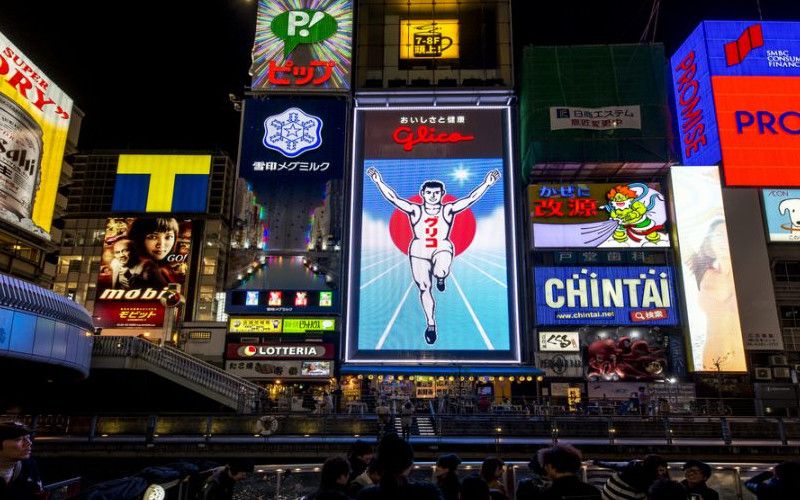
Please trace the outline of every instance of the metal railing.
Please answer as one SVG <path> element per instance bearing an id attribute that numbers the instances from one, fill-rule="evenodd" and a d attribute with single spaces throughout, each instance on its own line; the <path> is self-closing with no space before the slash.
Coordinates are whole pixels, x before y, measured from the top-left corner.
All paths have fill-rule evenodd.
<path id="1" fill-rule="evenodd" d="M 159 346 L 151 342 L 134 337 L 120 336 L 97 336 L 94 343 L 93 357 L 119 357 L 140 359 L 167 372 L 179 380 L 184 380 L 193 383 L 222 396 L 233 403 L 239 413 L 251 413 L 258 412 L 267 396 L 266 391 L 260 386 L 231 374 L 219 368 L 198 359 L 177 349 L 167 346 Z"/>

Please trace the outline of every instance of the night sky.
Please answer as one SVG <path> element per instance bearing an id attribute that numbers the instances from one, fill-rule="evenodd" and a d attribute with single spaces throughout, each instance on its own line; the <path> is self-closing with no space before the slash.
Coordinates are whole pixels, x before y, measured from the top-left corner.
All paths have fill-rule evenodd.
<path id="1" fill-rule="evenodd" d="M 249 81 L 250 51 L 254 35 L 256 0 L 154 1 L 112 2 L 3 0 L 0 4 L 0 30 L 56 83 L 70 95 L 85 113 L 79 149 L 222 150 L 235 154 L 238 142 L 239 116 L 228 99 L 230 92 L 241 96 Z M 513 0 L 513 26 L 516 52 L 525 44 L 550 45 L 598 43 L 638 43 L 651 13 L 652 0 L 559 1 Z M 668 56 L 702 19 L 759 19 L 756 0 L 662 0 L 654 41 L 665 43 Z M 800 0 L 760 0 L 764 20 L 800 20 Z"/>

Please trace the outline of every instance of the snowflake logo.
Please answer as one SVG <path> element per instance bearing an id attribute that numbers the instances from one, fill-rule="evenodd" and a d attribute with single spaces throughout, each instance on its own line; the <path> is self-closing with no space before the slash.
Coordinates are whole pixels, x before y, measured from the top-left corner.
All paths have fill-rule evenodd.
<path id="1" fill-rule="evenodd" d="M 322 120 L 318 117 L 307 114 L 301 110 L 293 107 L 286 110 L 282 113 L 267 117 L 264 122 L 265 135 L 262 142 L 266 148 L 274 150 L 289 158 L 294 158 L 307 151 L 318 148 L 322 143 L 321 131 L 323 126 Z"/>

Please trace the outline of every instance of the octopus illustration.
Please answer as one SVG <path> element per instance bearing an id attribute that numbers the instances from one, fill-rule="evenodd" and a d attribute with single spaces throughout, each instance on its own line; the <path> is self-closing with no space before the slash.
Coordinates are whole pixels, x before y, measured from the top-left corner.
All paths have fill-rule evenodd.
<path id="1" fill-rule="evenodd" d="M 638 380 L 654 378 L 662 374 L 666 365 L 666 360 L 663 349 L 656 349 L 651 347 L 646 340 L 634 340 L 626 336 L 618 339 L 599 339 L 591 343 L 588 347 L 588 376 L 589 380 L 618 378 Z"/>

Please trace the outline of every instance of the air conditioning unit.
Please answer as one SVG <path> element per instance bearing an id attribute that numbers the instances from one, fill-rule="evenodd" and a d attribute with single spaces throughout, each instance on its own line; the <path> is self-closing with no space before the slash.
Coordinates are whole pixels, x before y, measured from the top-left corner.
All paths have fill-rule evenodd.
<path id="1" fill-rule="evenodd" d="M 790 369 L 787 367 L 776 367 L 772 369 L 772 370 L 774 378 L 779 379 L 789 379 L 790 377 Z"/>
<path id="2" fill-rule="evenodd" d="M 754 370 L 754 380 L 772 380 L 772 374 L 770 368 L 766 367 L 756 367 Z"/>
<path id="3" fill-rule="evenodd" d="M 770 366 L 786 365 L 788 364 L 787 357 L 784 355 L 772 355 L 768 357 Z"/>

